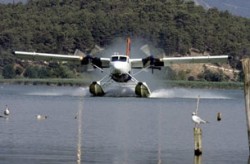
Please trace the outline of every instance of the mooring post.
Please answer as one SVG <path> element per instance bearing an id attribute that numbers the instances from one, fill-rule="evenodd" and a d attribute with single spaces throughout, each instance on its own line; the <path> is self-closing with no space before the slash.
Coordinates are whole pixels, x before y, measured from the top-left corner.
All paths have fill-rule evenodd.
<path id="1" fill-rule="evenodd" d="M 202 164 L 202 156 L 194 156 L 194 164 Z"/>
<path id="2" fill-rule="evenodd" d="M 247 59 L 243 59 L 242 62 L 243 69 L 244 75 L 244 86 L 245 102 L 245 106 L 246 116 L 248 135 L 248 140 L 249 152 L 250 150 L 250 58 L 245 58 Z"/>
<path id="3" fill-rule="evenodd" d="M 199 156 L 202 155 L 202 132 L 201 128 L 195 127 L 194 130 L 194 154 L 195 156 Z"/>

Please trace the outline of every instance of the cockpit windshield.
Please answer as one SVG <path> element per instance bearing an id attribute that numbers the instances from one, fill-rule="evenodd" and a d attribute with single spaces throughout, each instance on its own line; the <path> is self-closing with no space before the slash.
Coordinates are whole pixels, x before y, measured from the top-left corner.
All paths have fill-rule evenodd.
<path id="1" fill-rule="evenodd" d="M 127 58 L 122 56 L 120 56 L 120 60 L 118 61 L 121 61 L 126 62 Z"/>
<path id="2" fill-rule="evenodd" d="M 112 56 L 111 60 L 112 62 L 117 61 L 126 62 L 127 61 L 127 57 L 123 56 Z"/>
<path id="3" fill-rule="evenodd" d="M 111 61 L 118 61 L 119 59 L 119 57 L 117 56 L 113 56 L 111 59 Z"/>

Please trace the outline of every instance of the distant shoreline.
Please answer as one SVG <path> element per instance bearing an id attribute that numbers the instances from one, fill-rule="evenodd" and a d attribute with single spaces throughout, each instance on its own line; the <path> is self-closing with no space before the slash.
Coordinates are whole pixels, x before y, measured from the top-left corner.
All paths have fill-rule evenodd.
<path id="1" fill-rule="evenodd" d="M 88 79 L 64 79 L 56 78 L 54 79 L 0 79 L 0 84 L 9 84 L 28 85 L 47 85 L 49 86 L 53 85 L 58 86 L 88 86 L 93 82 Z M 217 82 L 197 81 L 184 81 L 166 80 L 162 80 L 163 83 L 167 85 L 167 87 L 175 87 L 194 88 L 202 88 L 213 89 L 211 88 L 218 89 L 243 89 L 244 85 L 242 82 Z"/>
<path id="2" fill-rule="evenodd" d="M 198 88 L 215 89 L 239 89 L 243 90 L 244 86 L 244 83 L 242 82 L 217 82 L 199 81 L 167 81 L 168 85 L 173 86 L 171 87 L 176 87 L 193 88 Z"/>

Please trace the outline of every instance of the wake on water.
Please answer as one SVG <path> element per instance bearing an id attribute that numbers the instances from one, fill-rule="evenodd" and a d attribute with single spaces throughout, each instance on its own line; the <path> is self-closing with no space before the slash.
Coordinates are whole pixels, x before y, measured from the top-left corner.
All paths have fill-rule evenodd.
<path id="1" fill-rule="evenodd" d="M 194 89 L 176 88 L 167 89 L 163 88 L 165 89 L 158 89 L 151 92 L 150 98 L 192 98 L 196 99 L 199 96 L 204 99 L 231 99 L 233 98 L 220 92 L 217 92 L 213 90 Z M 50 88 L 28 93 L 26 93 L 26 95 L 45 96 L 73 96 L 80 97 L 78 96 L 88 97 L 92 97 L 92 96 L 89 92 L 89 88 L 87 87 L 74 87 L 73 89 L 70 87 L 65 88 L 63 87 L 56 87 L 52 89 L 50 89 Z M 136 97 L 136 95 L 133 88 L 119 87 L 114 87 L 106 91 L 105 97 Z"/>
<path id="2" fill-rule="evenodd" d="M 45 89 L 42 90 L 38 89 L 39 91 L 30 92 L 25 94 L 25 95 L 42 96 L 74 96 L 81 97 L 79 96 L 87 97 L 91 96 L 89 92 L 89 88 L 88 87 L 84 87 L 70 88 L 67 87 L 67 88 L 56 87 L 52 89 L 51 88 Z"/>
<path id="3" fill-rule="evenodd" d="M 152 92 L 150 97 L 153 98 L 191 98 L 195 99 L 199 96 L 204 99 L 230 99 L 232 98 L 226 95 L 223 95 L 223 93 L 218 93 L 214 91 L 207 90 L 195 89 L 190 89 L 178 88 L 174 88 L 172 89 L 162 89 L 156 90 Z"/>

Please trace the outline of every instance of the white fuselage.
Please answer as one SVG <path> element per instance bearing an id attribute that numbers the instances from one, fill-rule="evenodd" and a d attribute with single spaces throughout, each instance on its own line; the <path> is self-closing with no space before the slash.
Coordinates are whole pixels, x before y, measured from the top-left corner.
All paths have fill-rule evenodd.
<path id="1" fill-rule="evenodd" d="M 111 56 L 110 65 L 110 69 L 111 77 L 114 81 L 119 82 L 126 82 L 130 80 L 131 78 L 130 74 L 131 70 L 131 64 L 128 56 L 124 55 L 116 54 Z"/>

